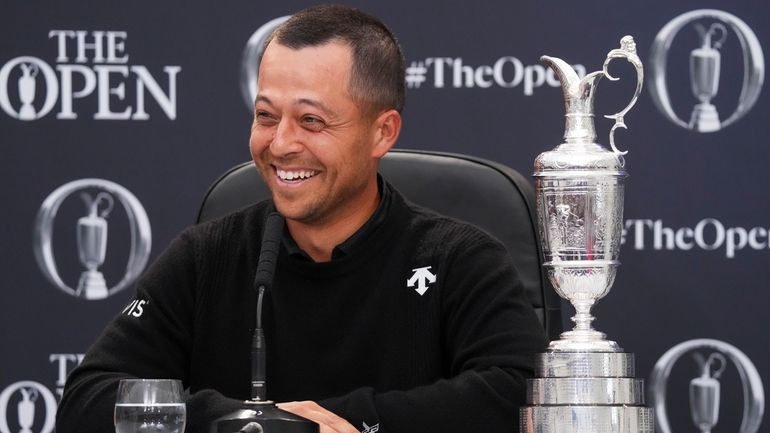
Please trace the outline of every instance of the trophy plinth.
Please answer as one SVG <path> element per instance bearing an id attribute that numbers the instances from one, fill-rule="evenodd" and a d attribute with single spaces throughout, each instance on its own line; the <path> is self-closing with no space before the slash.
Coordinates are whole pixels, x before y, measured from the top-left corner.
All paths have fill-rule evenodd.
<path id="1" fill-rule="evenodd" d="M 559 340 L 555 340 L 549 343 L 548 350 L 552 351 L 573 352 L 619 352 L 623 350 L 616 342 L 606 339 L 606 334 L 594 330 L 590 331 L 569 331 L 561 334 Z"/>
<path id="2" fill-rule="evenodd" d="M 621 48 L 610 51 L 601 70 L 581 77 L 563 60 L 546 56 L 542 58 L 556 73 L 562 83 L 566 113 L 565 141 L 553 150 L 540 154 L 535 161 L 535 178 L 539 231 L 545 259 L 544 268 L 557 293 L 573 305 L 577 314 L 572 318 L 575 326 L 550 343 L 547 352 L 536 356 L 536 378 L 528 380 L 527 405 L 521 409 L 521 431 L 528 433 L 611 433 L 651 433 L 654 428 L 652 409 L 644 406 L 644 388 L 642 380 L 634 378 L 634 357 L 593 327 L 591 307 L 609 292 L 616 276 L 622 230 L 625 169 L 624 154 L 615 147 L 614 133 L 617 128 L 626 128 L 624 116 L 634 104 L 641 90 L 643 73 L 633 39 L 627 35 L 621 41 Z M 628 106 L 616 114 L 605 116 L 616 121 L 610 132 L 611 151 L 597 144 L 593 121 L 593 99 L 598 80 L 602 77 L 618 80 L 607 72 L 608 64 L 617 57 L 627 60 L 636 68 L 638 81 L 635 94 Z"/>

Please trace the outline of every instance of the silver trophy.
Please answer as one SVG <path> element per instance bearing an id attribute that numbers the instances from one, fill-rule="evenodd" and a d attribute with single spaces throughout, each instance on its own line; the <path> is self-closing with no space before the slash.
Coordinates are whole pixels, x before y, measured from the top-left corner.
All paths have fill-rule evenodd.
<path id="1" fill-rule="evenodd" d="M 563 333 L 560 339 L 551 342 L 546 353 L 536 356 L 536 378 L 528 381 L 527 406 L 521 409 L 521 431 L 529 433 L 571 432 L 622 433 L 653 432 L 652 408 L 644 407 L 643 381 L 634 378 L 634 354 L 623 352 L 617 344 L 592 327 L 591 307 L 611 289 L 617 270 L 623 219 L 624 152 L 618 151 L 613 136 L 617 128 L 626 128 L 624 117 L 636 101 L 642 89 L 643 71 L 633 38 L 625 35 L 620 41 L 621 47 L 608 53 L 602 70 L 591 73 L 582 78 L 564 60 L 546 56 L 540 58 L 555 71 L 562 85 L 566 112 L 565 140 L 553 150 L 540 154 L 535 161 L 536 194 L 539 228 L 545 259 L 544 266 L 551 282 L 560 296 L 570 301 L 576 311 L 574 329 Z M 597 144 L 593 118 L 593 100 L 599 78 L 618 80 L 607 71 L 612 59 L 626 59 L 637 71 L 637 86 L 631 102 L 620 112 L 604 116 L 615 121 L 610 133 L 610 151 Z"/>
<path id="2" fill-rule="evenodd" d="M 695 27 L 701 39 L 701 47 L 692 50 L 690 54 L 690 76 L 693 95 L 701 102 L 694 107 L 689 125 L 690 129 L 700 132 L 712 132 L 720 129 L 721 125 L 716 107 L 710 102 L 718 93 L 721 64 L 721 55 L 719 51 L 727 35 L 727 28 L 721 23 L 714 23 L 707 29 L 702 25 L 696 23 Z"/>
<path id="3" fill-rule="evenodd" d="M 107 235 L 108 231 L 106 218 L 114 206 L 114 200 L 111 195 L 105 192 L 101 192 L 93 199 L 86 193 L 81 194 L 89 213 L 87 216 L 79 218 L 77 225 L 77 240 L 80 262 L 87 268 L 81 275 L 76 293 L 78 297 L 82 292 L 86 299 L 102 299 L 107 297 L 108 291 L 104 276 L 96 269 L 104 263 L 106 252 Z M 99 211 L 99 207 L 102 202 L 106 204 L 105 208 Z"/>

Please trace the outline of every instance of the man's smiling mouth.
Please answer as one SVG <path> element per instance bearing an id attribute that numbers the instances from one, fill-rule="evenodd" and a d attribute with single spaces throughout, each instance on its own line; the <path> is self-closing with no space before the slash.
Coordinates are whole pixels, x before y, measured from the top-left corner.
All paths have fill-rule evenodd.
<path id="1" fill-rule="evenodd" d="M 316 170 L 286 170 L 275 168 L 275 172 L 280 179 L 285 182 L 298 182 L 309 179 L 313 177 L 320 172 Z"/>

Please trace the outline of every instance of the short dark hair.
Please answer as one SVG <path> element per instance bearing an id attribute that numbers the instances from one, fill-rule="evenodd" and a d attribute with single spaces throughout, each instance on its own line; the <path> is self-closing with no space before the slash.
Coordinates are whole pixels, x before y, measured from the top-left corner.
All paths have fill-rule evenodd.
<path id="1" fill-rule="evenodd" d="M 401 112 L 405 101 L 405 63 L 402 51 L 394 35 L 381 20 L 355 8 L 336 5 L 322 5 L 308 8 L 298 12 L 277 28 L 266 42 L 266 46 L 273 40 L 284 46 L 293 49 L 319 46 L 338 39 L 350 46 L 352 51 L 352 68 L 349 89 L 352 97 L 369 113 L 375 113 L 389 109 L 394 109 Z"/>

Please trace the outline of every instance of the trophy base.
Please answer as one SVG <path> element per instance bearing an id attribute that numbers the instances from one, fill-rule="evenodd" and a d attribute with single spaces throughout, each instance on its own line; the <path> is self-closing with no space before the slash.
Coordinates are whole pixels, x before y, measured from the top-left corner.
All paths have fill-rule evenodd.
<path id="1" fill-rule="evenodd" d="M 634 357 L 632 353 L 618 352 L 564 352 L 551 351 L 539 354 L 535 358 L 535 375 L 540 378 L 595 377 L 629 378 L 634 376 L 635 372 Z"/>
<path id="2" fill-rule="evenodd" d="M 721 129 L 721 123 L 715 106 L 709 103 L 705 102 L 695 106 L 691 115 L 691 119 L 689 124 L 689 128 L 698 132 L 713 132 Z"/>
<path id="3" fill-rule="evenodd" d="M 591 329 L 589 330 L 573 330 L 562 333 L 559 340 L 554 340 L 549 343 L 548 350 L 551 351 L 580 352 L 621 352 L 622 348 L 614 341 L 607 340 L 605 334 L 595 330 Z"/>
<path id="4" fill-rule="evenodd" d="M 536 378 L 528 380 L 527 393 L 527 406 L 520 409 L 520 429 L 522 433 L 618 433 L 652 433 L 654 429 L 653 409 L 644 406 L 644 389 L 643 380 L 634 378 L 634 354 L 617 351 L 564 351 L 550 350 L 535 357 Z"/>
<path id="5" fill-rule="evenodd" d="M 527 400 L 541 402 L 541 406 L 558 405 L 639 405 L 644 403 L 643 395 L 644 391 L 643 380 L 634 378 L 566 377 L 564 378 L 539 378 L 528 380 Z"/>
<path id="6" fill-rule="evenodd" d="M 529 407 L 522 409 L 520 428 L 521 433 L 654 433 L 653 409 L 641 406 L 567 406 L 549 406 Z"/>
<path id="7" fill-rule="evenodd" d="M 92 300 L 105 299 L 108 295 L 108 291 L 104 277 L 102 273 L 94 270 L 89 270 L 82 273 L 79 281 L 76 293 L 79 294 L 83 294 L 84 299 Z"/>

